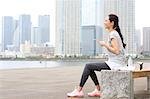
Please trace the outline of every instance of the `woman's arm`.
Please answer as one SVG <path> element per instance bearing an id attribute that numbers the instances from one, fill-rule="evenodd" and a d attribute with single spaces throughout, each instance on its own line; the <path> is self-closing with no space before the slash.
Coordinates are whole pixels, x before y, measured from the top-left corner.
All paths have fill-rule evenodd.
<path id="1" fill-rule="evenodd" d="M 107 50 L 117 55 L 120 53 L 118 43 L 116 39 L 114 38 L 112 38 L 111 41 L 111 46 L 110 46 L 106 43 L 103 41 L 98 41 L 100 45 L 105 47 L 106 49 L 107 47 Z"/>

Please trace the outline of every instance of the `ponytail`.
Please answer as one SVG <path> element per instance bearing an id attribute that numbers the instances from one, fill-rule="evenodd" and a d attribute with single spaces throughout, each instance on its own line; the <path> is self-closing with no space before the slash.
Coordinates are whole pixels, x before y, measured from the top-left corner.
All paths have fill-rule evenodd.
<path id="1" fill-rule="evenodd" d="M 119 19 L 117 15 L 113 14 L 109 14 L 109 19 L 111 23 L 113 21 L 114 22 L 114 26 L 113 27 L 118 33 L 122 41 L 122 44 L 125 49 L 126 45 L 124 42 L 124 40 L 120 30 L 119 23 Z"/>
<path id="2" fill-rule="evenodd" d="M 123 46 L 125 49 L 126 45 L 126 43 L 125 45 L 124 40 L 120 30 L 120 27 L 118 25 L 115 29 L 118 33 L 122 41 Z"/>

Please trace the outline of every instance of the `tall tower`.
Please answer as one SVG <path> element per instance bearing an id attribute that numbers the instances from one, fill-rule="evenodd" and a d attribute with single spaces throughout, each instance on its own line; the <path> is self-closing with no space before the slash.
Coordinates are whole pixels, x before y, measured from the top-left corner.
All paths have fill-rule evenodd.
<path id="1" fill-rule="evenodd" d="M 97 43 L 95 39 L 102 40 L 102 36 L 103 32 L 102 33 L 103 15 L 103 0 L 82 0 L 82 25 L 81 30 L 82 28 L 81 33 L 81 42 L 80 51 L 82 55 L 90 55 L 94 56 L 97 55 L 102 54 L 102 47 Z"/>
<path id="2" fill-rule="evenodd" d="M 81 12 L 81 0 L 56 0 L 56 42 L 56 47 L 55 54 L 58 55 L 76 55 L 80 54 L 80 34 Z"/>
<path id="3" fill-rule="evenodd" d="M 82 26 L 92 25 L 101 26 L 102 28 L 103 22 L 103 12 L 104 14 L 103 5 L 103 0 L 82 0 Z"/>
<path id="4" fill-rule="evenodd" d="M 19 33 L 20 35 L 19 30 L 19 21 L 18 20 L 14 20 L 14 32 L 13 30 L 14 34 L 13 39 L 13 43 L 15 50 L 15 51 L 19 51 L 20 47 L 19 49 L 20 43 L 20 37 Z"/>
<path id="5" fill-rule="evenodd" d="M 5 16 L 3 17 L 2 18 L 2 51 L 8 50 L 7 47 L 8 45 L 12 45 L 13 43 L 13 34 L 14 36 L 13 31 L 14 30 L 13 23 L 13 17 L 9 16 Z"/>
<path id="6" fill-rule="evenodd" d="M 39 31 L 39 28 L 37 27 L 32 27 L 31 36 L 31 44 L 34 45 L 38 46 L 42 45 L 41 42 L 41 35 Z"/>
<path id="7" fill-rule="evenodd" d="M 132 54 L 136 53 L 136 44 L 134 43 L 135 39 L 135 0 L 104 0 L 104 17 L 105 17 L 111 13 L 112 13 L 116 14 L 119 18 L 119 22 L 122 34 L 123 34 L 125 43 L 127 43 L 127 48 L 126 46 L 127 53 Z"/>
<path id="8" fill-rule="evenodd" d="M 50 16 L 48 15 L 40 15 L 38 21 L 38 31 L 41 36 L 41 43 L 45 43 L 50 41 Z"/>
<path id="9" fill-rule="evenodd" d="M 146 55 L 150 55 L 150 38 L 149 40 L 150 36 L 150 27 L 144 27 L 143 30 L 143 53 Z"/>
<path id="10" fill-rule="evenodd" d="M 19 29 L 20 39 L 19 37 L 20 41 L 20 44 L 25 43 L 25 41 L 31 41 L 31 19 L 30 15 L 20 15 L 19 18 Z"/>
<path id="11" fill-rule="evenodd" d="M 81 48 L 80 50 L 82 55 L 91 56 L 95 56 L 101 54 L 102 54 L 102 47 L 99 47 L 101 46 L 97 43 L 96 39 L 98 40 L 102 40 L 102 28 L 94 25 L 89 25 L 87 26 L 82 26 L 81 37 Z"/>

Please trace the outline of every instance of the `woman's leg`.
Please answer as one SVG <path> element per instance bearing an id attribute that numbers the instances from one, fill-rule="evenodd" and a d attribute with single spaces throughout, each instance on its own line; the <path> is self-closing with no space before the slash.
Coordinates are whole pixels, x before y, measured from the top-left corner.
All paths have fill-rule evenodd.
<path id="1" fill-rule="evenodd" d="M 86 65 L 83 72 L 81 79 L 80 84 L 78 88 L 79 89 L 76 89 L 73 91 L 69 93 L 67 93 L 67 96 L 72 96 L 83 97 L 84 95 L 82 89 L 89 76 L 90 75 L 95 84 L 97 89 L 93 92 L 92 93 L 88 93 L 88 96 L 95 96 L 93 97 L 97 96 L 96 97 L 98 96 L 99 98 L 100 94 L 97 90 L 98 89 L 99 91 L 100 88 L 97 77 L 94 71 L 96 70 L 97 71 L 101 71 L 102 69 L 106 69 L 110 70 L 109 66 L 108 66 L 104 63 L 89 63 L 91 64 L 86 64 Z"/>
<path id="2" fill-rule="evenodd" d="M 87 80 L 89 76 L 89 74 L 92 79 L 98 90 L 100 89 L 98 80 L 96 75 L 94 71 L 96 70 L 97 71 L 106 70 L 110 70 L 110 67 L 104 62 L 102 63 L 92 63 L 86 64 L 85 68 L 84 69 L 80 82 L 80 84 L 78 89 L 79 91 L 83 89 L 82 88 Z"/>

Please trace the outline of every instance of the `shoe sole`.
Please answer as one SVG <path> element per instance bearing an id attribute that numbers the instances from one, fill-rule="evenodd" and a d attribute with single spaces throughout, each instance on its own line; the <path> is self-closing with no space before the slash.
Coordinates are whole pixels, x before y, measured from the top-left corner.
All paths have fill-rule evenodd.
<path id="1" fill-rule="evenodd" d="M 100 97 L 100 95 L 92 95 L 94 96 L 88 95 L 90 97 Z"/>
<path id="2" fill-rule="evenodd" d="M 78 98 L 84 98 L 84 96 L 68 96 L 66 97 Z"/>

